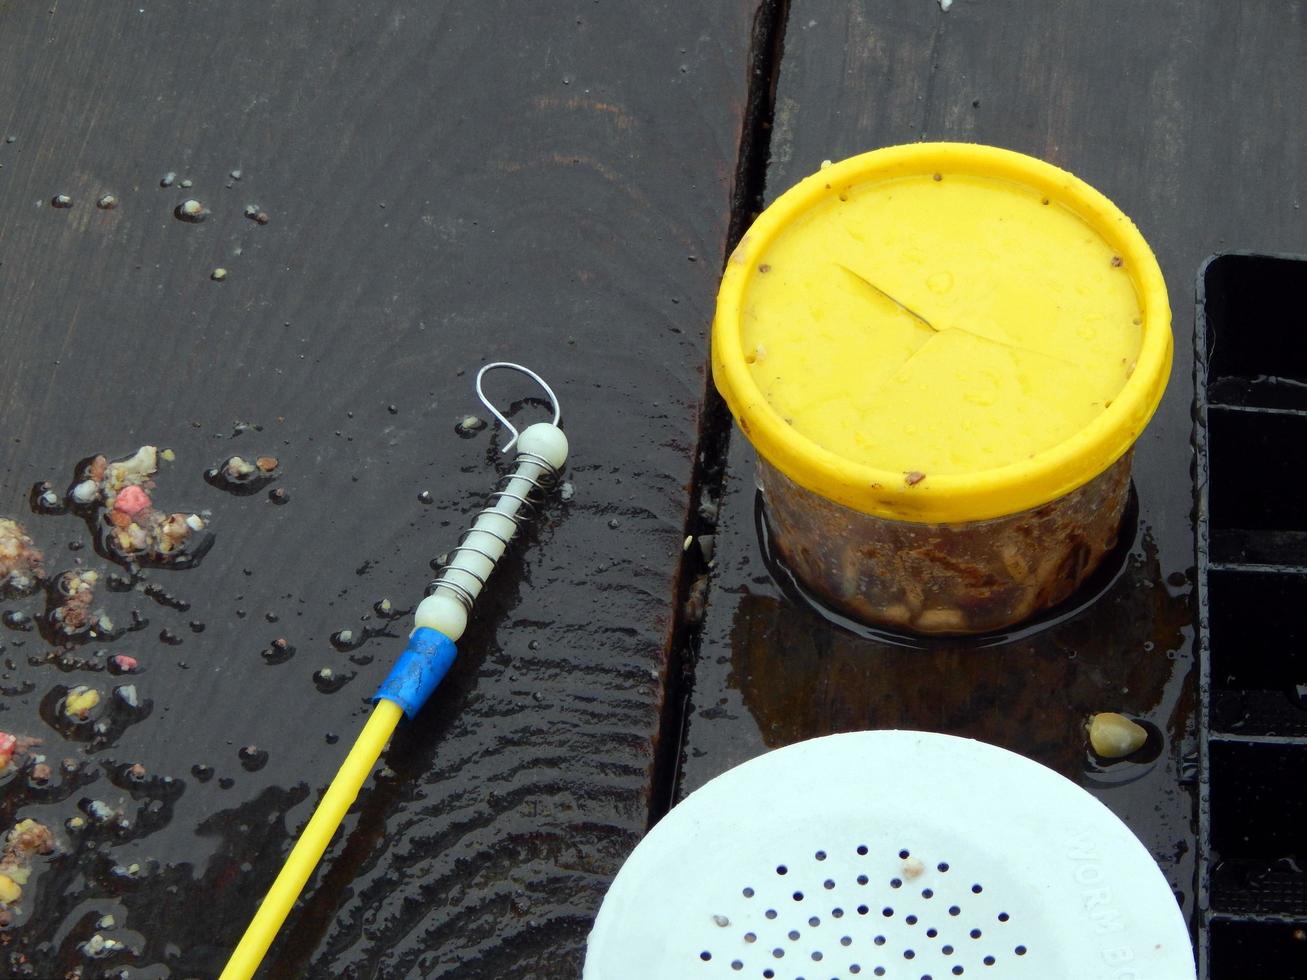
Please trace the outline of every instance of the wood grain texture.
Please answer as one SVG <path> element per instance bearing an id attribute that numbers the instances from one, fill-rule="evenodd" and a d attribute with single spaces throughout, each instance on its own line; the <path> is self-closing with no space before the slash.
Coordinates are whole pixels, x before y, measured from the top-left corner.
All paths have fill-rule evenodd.
<path id="1" fill-rule="evenodd" d="M 733 435 L 717 543 L 717 566 L 701 640 L 683 769 L 682 794 L 763 750 L 825 733 L 863 728 L 920 728 L 977 737 L 1024 753 L 1079 781 L 1122 816 L 1157 856 L 1189 916 L 1193 914 L 1195 775 L 1192 586 L 1194 560 L 1190 432 L 1194 276 L 1205 256 L 1225 248 L 1301 251 L 1307 150 L 1299 105 L 1279 80 L 1307 74 L 1307 6 L 1169 2 L 1095 5 L 1045 0 L 958 0 L 947 14 L 924 0 L 820 3 L 795 0 L 791 9 L 778 88 L 767 195 L 770 200 L 827 160 L 895 143 L 935 139 L 987 142 L 1034 154 L 1071 170 L 1106 193 L 1134 218 L 1157 253 L 1170 290 L 1176 337 L 1176 363 L 1162 407 L 1138 447 L 1134 475 L 1140 518 L 1127 559 L 1112 584 L 1090 608 L 1056 626 L 998 648 L 974 650 L 959 642 L 924 651 L 901 649 L 854 636 L 793 603 L 760 560 L 752 450 L 738 434 Z M 1087 756 L 1081 724 L 1086 713 L 1120 710 L 1148 719 L 1164 737 L 1164 750 L 1154 762 L 1096 773 Z"/>
<path id="2" fill-rule="evenodd" d="M 471 385 L 478 364 L 517 359 L 539 370 L 561 394 L 571 446 L 572 499 L 551 498 L 541 524 L 497 571 L 449 679 L 419 720 L 404 726 L 271 958 L 268 976 L 563 977 L 577 973 L 584 938 L 607 883 L 644 829 L 702 392 L 707 320 L 727 229 L 746 87 L 753 3 L 318 3 L 53 3 L 0 3 L 0 514 L 22 517 L 56 572 L 81 561 L 105 571 L 77 518 L 29 514 L 28 487 L 44 478 L 64 487 L 78 458 L 155 443 L 177 451 L 158 477 L 161 502 L 211 510 L 217 543 L 198 569 L 149 573 L 186 611 L 132 592 L 99 596 L 119 623 L 135 608 L 150 625 L 111 644 L 78 648 L 91 666 L 60 671 L 35 633 L 1 631 L 0 728 L 43 737 L 50 761 L 71 757 L 76 769 L 34 789 L 20 773 L 0 788 L 0 818 L 40 817 L 59 830 L 60 851 L 40 863 L 1 953 L 5 972 L 45 976 L 131 967 L 133 977 L 208 976 L 218 970 L 350 742 L 408 626 L 377 618 L 374 601 L 410 607 L 503 466 L 492 429 L 460 440 L 454 424 L 479 409 Z M 47 692 L 60 683 L 121 684 L 94 667 L 116 651 L 138 656 L 149 716 L 102 746 L 67 741 L 51 728 Z M 201 472 L 234 452 L 278 454 L 290 503 L 227 496 L 203 483 Z M 124 812 L 128 826 L 69 833 L 63 823 L 92 798 Z M 528 416 L 542 412 L 529 386 L 493 376 L 490 387 Z M 328 637 L 341 628 L 382 631 L 351 652 L 334 649 Z M 212 211 L 203 224 L 179 223 L 171 209 L 192 195 Z M 91 961 L 78 946 L 99 931 L 126 947 Z M 289 662 L 269 666 L 259 653 L 280 636 L 296 648 Z M 311 678 L 324 665 L 349 681 L 337 694 L 322 694 Z M 269 752 L 266 766 L 247 772 L 237 750 L 251 744 Z M 252 202 L 271 215 L 263 227 L 242 215 Z M 147 767 L 143 783 L 122 776 L 133 761 Z M 168 170 L 195 185 L 159 187 Z M 119 197 L 114 211 L 94 207 L 104 192 Z M 36 598 L 4 609 L 39 611 Z"/>

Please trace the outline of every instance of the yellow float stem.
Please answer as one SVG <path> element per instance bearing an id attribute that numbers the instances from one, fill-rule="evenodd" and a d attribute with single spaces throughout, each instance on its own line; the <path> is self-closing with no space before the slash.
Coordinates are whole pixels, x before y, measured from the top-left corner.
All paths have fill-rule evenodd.
<path id="1" fill-rule="evenodd" d="M 380 700 L 341 766 L 222 972 L 220 980 L 249 980 L 258 969 L 267 951 L 378 759 L 403 714 L 402 708 L 391 700 Z"/>

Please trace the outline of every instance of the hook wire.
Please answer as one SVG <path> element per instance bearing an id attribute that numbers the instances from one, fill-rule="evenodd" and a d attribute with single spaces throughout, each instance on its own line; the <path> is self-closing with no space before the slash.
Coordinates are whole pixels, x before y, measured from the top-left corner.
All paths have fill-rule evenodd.
<path id="1" fill-rule="evenodd" d="M 541 376 L 532 370 L 522 365 L 510 362 L 493 362 L 482 367 L 476 377 L 476 392 L 481 402 L 508 431 L 512 433 L 512 437 L 501 450 L 502 454 L 508 452 L 518 440 L 520 434 L 508 419 L 486 396 L 483 389 L 483 376 L 493 369 L 503 369 L 510 370 L 526 375 L 538 384 L 548 396 L 554 412 L 552 424 L 557 426 L 561 418 L 561 409 L 559 401 L 553 390 Z"/>

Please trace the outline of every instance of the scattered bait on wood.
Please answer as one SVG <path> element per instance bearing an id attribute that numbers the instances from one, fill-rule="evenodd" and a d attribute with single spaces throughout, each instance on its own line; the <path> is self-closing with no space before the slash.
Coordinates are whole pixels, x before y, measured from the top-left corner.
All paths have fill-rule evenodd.
<path id="1" fill-rule="evenodd" d="M 276 505 L 281 505 L 286 503 L 290 499 L 287 491 L 282 488 L 275 488 L 269 492 L 268 497 L 271 502 Z"/>
<path id="2" fill-rule="evenodd" d="M 111 210 L 117 207 L 118 200 L 114 194 L 105 194 L 100 197 L 96 203 L 97 208 L 104 210 Z"/>
<path id="3" fill-rule="evenodd" d="M 128 485 L 119 492 L 115 499 L 113 509 L 122 512 L 129 517 L 133 517 L 152 506 L 152 501 L 146 492 L 139 485 Z"/>
<path id="4" fill-rule="evenodd" d="M 222 281 L 226 279 L 228 274 L 227 270 L 221 267 L 217 267 L 211 273 L 211 279 L 215 281 Z"/>
<path id="5" fill-rule="evenodd" d="M 486 426 L 485 421 L 474 415 L 468 415 L 463 418 L 456 424 L 455 429 L 456 434 L 463 438 L 471 438 Z"/>
<path id="6" fill-rule="evenodd" d="M 167 514 L 156 508 L 149 492 L 155 486 L 152 477 L 157 471 L 159 455 L 156 446 L 141 446 L 132 456 L 110 462 L 105 455 L 99 454 L 79 464 L 77 475 L 68 495 L 69 500 L 80 509 L 100 536 L 105 550 L 118 560 L 129 563 L 143 559 L 176 567 L 197 562 L 210 542 L 191 543 L 192 536 L 206 526 L 200 515 L 181 513 Z M 100 503 L 106 508 L 98 522 L 93 508 Z"/>
<path id="7" fill-rule="evenodd" d="M 98 690 L 80 685 L 71 689 L 63 700 L 63 713 L 70 719 L 77 722 L 83 722 L 89 719 L 93 710 L 101 704 L 102 696 Z"/>
<path id="8" fill-rule="evenodd" d="M 192 223 L 198 223 L 204 221 L 210 213 L 200 201 L 193 199 L 188 199 L 177 207 L 175 213 L 180 220 Z"/>
<path id="9" fill-rule="evenodd" d="M 31 749 L 41 743 L 40 739 L 24 736 L 20 736 L 7 732 L 0 731 L 0 773 L 22 767 Z"/>
<path id="10" fill-rule="evenodd" d="M 55 850 L 54 836 L 46 826 L 31 819 L 24 819 L 16 824 L 8 833 L 3 851 L 0 855 L 0 928 L 7 927 L 12 921 L 11 908 L 21 900 L 24 885 L 28 883 L 33 872 L 33 859 L 39 855 L 48 855 Z"/>
<path id="11" fill-rule="evenodd" d="M 190 189 L 193 185 L 193 181 L 188 178 L 182 180 L 179 186 L 185 189 Z"/>
<path id="12" fill-rule="evenodd" d="M 433 503 L 433 496 L 429 491 L 423 490 L 418 494 L 417 498 L 420 503 L 429 505 L 429 504 Z"/>
<path id="13" fill-rule="evenodd" d="M 64 502 L 49 481 L 43 481 L 34 485 L 29 496 L 29 501 L 33 510 L 39 513 L 49 515 L 61 514 L 65 512 Z"/>
<path id="14" fill-rule="evenodd" d="M 99 574 L 92 569 L 65 571 L 58 576 L 50 593 L 50 605 L 47 611 L 47 623 L 52 630 L 63 637 L 80 637 L 97 628 L 110 633 L 112 625 L 101 611 L 92 611 Z M 108 630 L 103 627 L 102 622 L 108 625 Z"/>
<path id="15" fill-rule="evenodd" d="M 61 209 L 67 209 L 73 207 L 73 200 L 69 195 L 63 194 L 58 194 L 52 198 L 51 203 L 53 207 Z"/>
<path id="16" fill-rule="evenodd" d="M 295 649 L 286 638 L 280 637 L 273 640 L 269 646 L 262 651 L 261 655 L 265 662 L 271 665 L 277 665 L 287 662 L 295 654 Z"/>
<path id="17" fill-rule="evenodd" d="M 141 707 L 141 702 L 138 690 L 134 684 L 117 686 L 114 691 L 114 696 L 123 706 L 132 711 L 138 711 Z"/>
<path id="18" fill-rule="evenodd" d="M 265 488 L 279 476 L 279 459 L 270 455 L 259 455 L 252 461 L 240 456 L 232 456 L 205 472 L 205 480 L 213 486 L 239 496 L 251 495 Z"/>
<path id="19" fill-rule="evenodd" d="M 336 674 L 331 668 L 325 667 L 314 673 L 313 682 L 318 691 L 325 694 L 331 694 L 340 690 L 356 676 L 352 673 Z"/>
<path id="20" fill-rule="evenodd" d="M 912 471 L 905 474 L 905 483 L 909 486 L 915 486 L 926 479 L 926 475 L 919 471 Z"/>
<path id="21" fill-rule="evenodd" d="M 242 177 L 242 171 L 239 169 L 234 169 L 230 171 L 230 177 L 236 180 L 240 180 Z"/>
<path id="22" fill-rule="evenodd" d="M 33 592 L 44 575 L 43 556 L 23 527 L 13 520 L 0 517 L 0 597 L 27 595 Z"/>
<path id="23" fill-rule="evenodd" d="M 139 662 L 136 658 L 123 654 L 119 654 L 110 658 L 109 663 L 110 671 L 113 673 L 122 674 L 133 673 L 137 671 L 139 667 Z"/>
<path id="24" fill-rule="evenodd" d="M 172 186 L 176 179 L 177 175 L 175 172 L 168 172 L 160 179 L 160 186 L 166 188 Z"/>
<path id="25" fill-rule="evenodd" d="M 1147 740 L 1148 734 L 1146 729 L 1121 714 L 1113 712 L 1104 712 L 1092 716 L 1087 727 L 1091 746 L 1096 754 L 1102 758 L 1113 759 L 1123 758 L 1139 750 Z"/>

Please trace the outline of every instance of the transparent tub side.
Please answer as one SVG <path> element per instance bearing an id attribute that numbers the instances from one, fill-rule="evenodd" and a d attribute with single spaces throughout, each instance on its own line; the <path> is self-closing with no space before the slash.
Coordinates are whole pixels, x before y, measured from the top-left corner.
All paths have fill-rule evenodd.
<path id="1" fill-rule="evenodd" d="M 820 600 L 857 621 L 925 634 L 972 634 L 1004 629 L 1052 607 L 1072 594 L 1115 546 L 1129 492 L 1132 453 L 1128 453 L 1092 481 L 1065 496 L 1030 510 L 985 521 L 936 525 L 894 521 L 846 508 L 802 487 L 759 458 L 758 471 L 774 545 L 792 571 Z"/>

